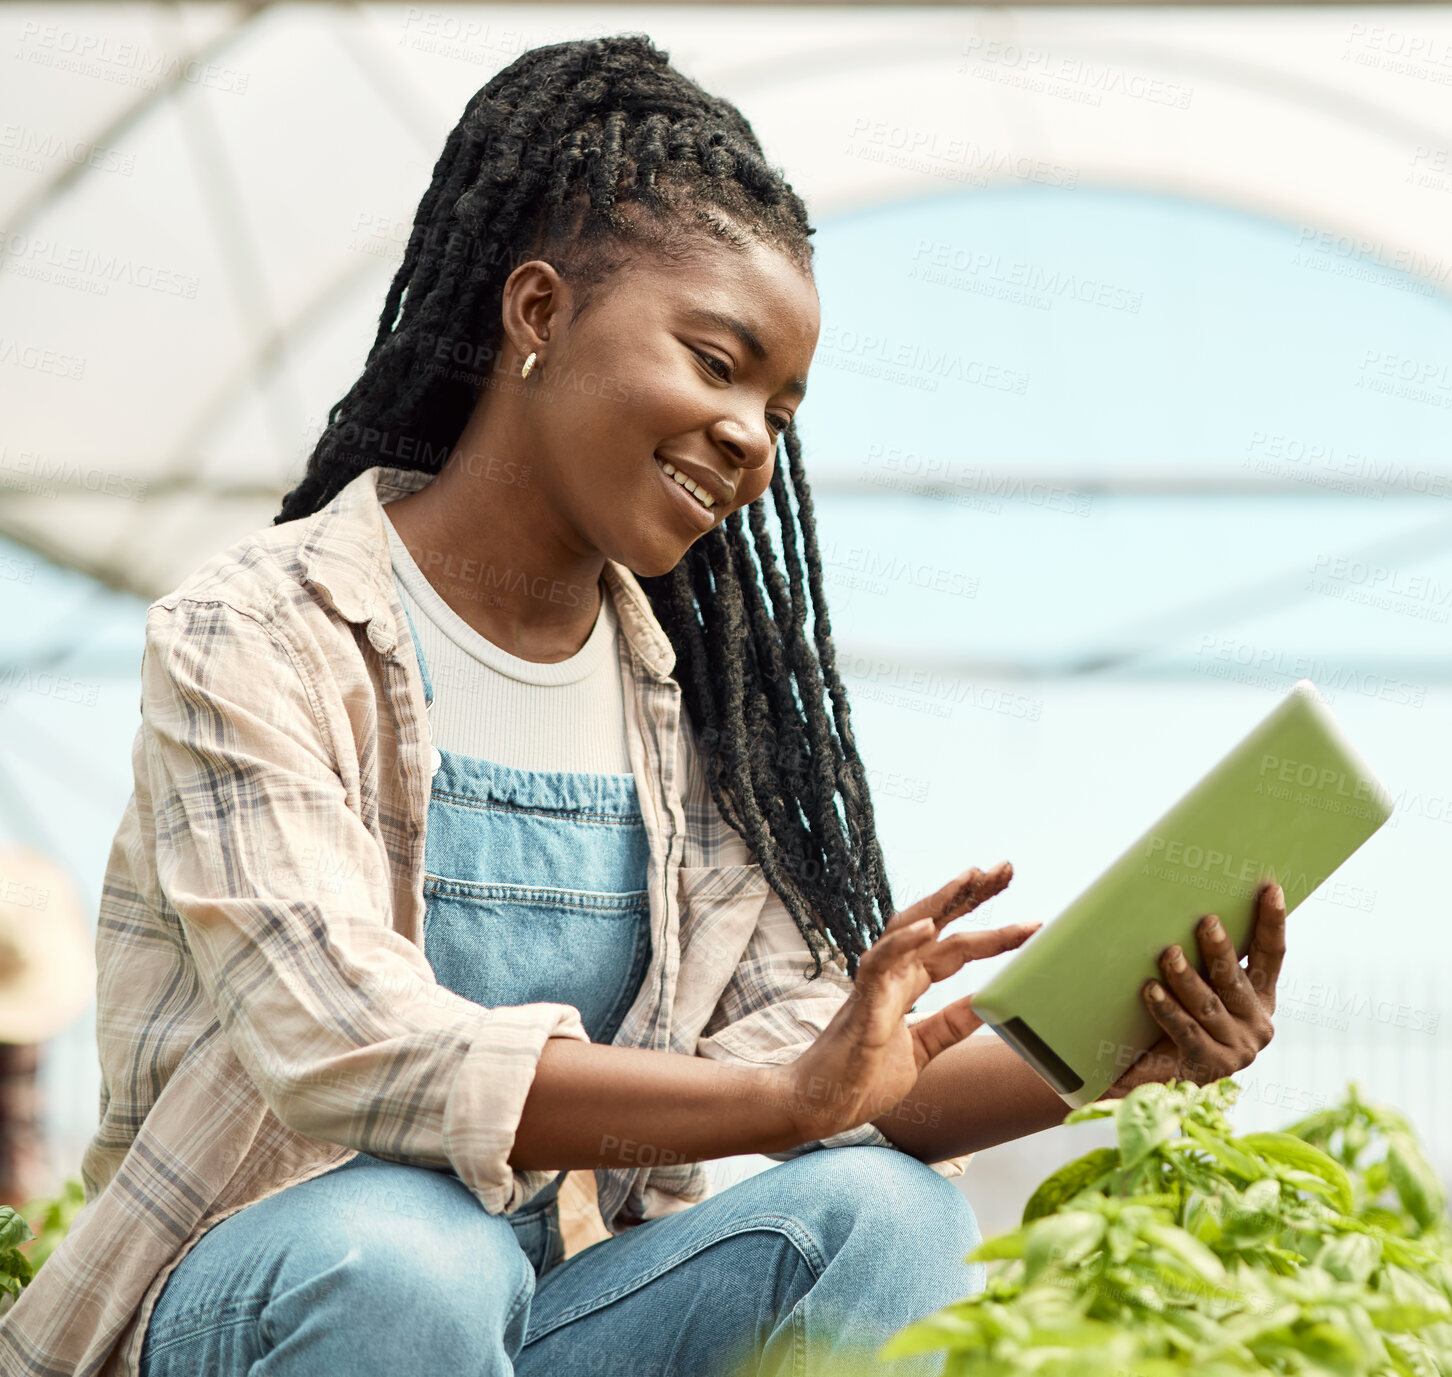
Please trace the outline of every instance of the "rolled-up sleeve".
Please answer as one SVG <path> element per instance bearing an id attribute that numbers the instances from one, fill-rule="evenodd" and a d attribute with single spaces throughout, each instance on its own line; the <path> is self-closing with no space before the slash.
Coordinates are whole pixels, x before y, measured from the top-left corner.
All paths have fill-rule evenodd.
<path id="1" fill-rule="evenodd" d="M 232 1050 L 277 1118 L 297 1132 L 389 1159 L 454 1170 L 490 1213 L 511 1213 L 551 1180 L 553 1172 L 513 1170 L 508 1155 L 545 1040 L 554 1036 L 589 1041 L 576 1008 L 558 1002 L 485 1009 L 439 985 L 422 951 L 390 925 L 392 889 L 382 840 L 365 823 L 336 763 L 334 741 L 303 657 L 275 625 L 223 602 L 182 600 L 149 608 L 142 671 L 143 739 L 156 820 L 156 871 L 160 897 Z"/>
<path id="2" fill-rule="evenodd" d="M 698 1055 L 751 1064 L 785 1064 L 798 1058 L 825 1029 L 854 987 L 844 969 L 823 959 L 821 972 L 809 981 L 805 974 L 812 969 L 812 956 L 803 935 L 779 895 L 772 891 L 763 905 L 760 919 L 713 1015 L 697 1045 Z M 764 1155 L 782 1161 L 826 1147 L 872 1145 L 904 1150 L 870 1122 L 830 1136 Z M 974 1154 L 968 1153 L 928 1164 L 942 1176 L 960 1176 Z M 929 1010 L 906 1015 L 909 1025 L 931 1015 Z"/>

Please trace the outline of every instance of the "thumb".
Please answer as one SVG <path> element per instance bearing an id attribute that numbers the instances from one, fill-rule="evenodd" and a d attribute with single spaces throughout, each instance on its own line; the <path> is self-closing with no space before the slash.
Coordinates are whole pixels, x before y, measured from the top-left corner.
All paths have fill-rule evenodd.
<path id="1" fill-rule="evenodd" d="M 949 1004 L 932 1015 L 911 1026 L 919 1070 L 943 1051 L 961 1041 L 983 1025 L 984 1020 L 972 1011 L 971 1002 L 974 996 L 968 995 Z"/>

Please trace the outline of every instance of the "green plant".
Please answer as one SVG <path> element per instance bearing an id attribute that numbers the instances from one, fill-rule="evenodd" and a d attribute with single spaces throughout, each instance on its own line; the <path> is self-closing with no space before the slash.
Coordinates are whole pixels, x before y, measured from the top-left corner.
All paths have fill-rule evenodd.
<path id="1" fill-rule="evenodd" d="M 77 1178 L 69 1178 L 64 1184 L 59 1194 L 53 1197 L 41 1197 L 26 1203 L 21 1210 L 30 1228 L 35 1231 L 33 1243 L 26 1250 L 33 1269 L 38 1271 L 69 1231 L 75 1218 L 85 1203 L 82 1183 Z"/>
<path id="2" fill-rule="evenodd" d="M 1426 1160 L 1413 1130 L 1403 1115 L 1391 1109 L 1365 1104 L 1354 1081 L 1342 1103 L 1307 1117 L 1286 1130 L 1327 1151 L 1347 1169 L 1358 1189 L 1357 1216 L 1397 1233 L 1435 1243 L 1452 1256 L 1452 1220 L 1448 1220 L 1446 1192 Z M 1375 1156 L 1378 1142 L 1385 1149 L 1380 1157 Z"/>
<path id="3" fill-rule="evenodd" d="M 23 1244 L 35 1237 L 22 1214 L 10 1207 L 4 1205 L 0 1210 L 0 1295 L 14 1298 L 33 1277 L 34 1267 L 29 1259 L 20 1249 Z"/>
<path id="4" fill-rule="evenodd" d="M 1169 1377 L 1277 1373 L 1324 1377 L 1425 1377 L 1452 1372 L 1452 1258 L 1445 1194 L 1404 1117 L 1363 1103 L 1353 1083 L 1344 1103 L 1277 1132 L 1234 1135 L 1226 1116 L 1240 1089 L 1228 1078 L 1201 1088 L 1189 1082 L 1141 1085 L 1120 1101 L 1075 1109 L 1064 1122 L 1111 1118 L 1118 1146 L 1095 1150 L 1051 1174 L 1028 1200 L 1019 1229 L 985 1242 L 968 1260 L 999 1264 L 984 1290 L 899 1330 L 878 1352 L 884 1360 L 946 1348 L 945 1377 L 1000 1377 L 1028 1373 L 1054 1377 Z"/>
<path id="5" fill-rule="evenodd" d="M 18 1211 L 10 1207 L 0 1207 L 0 1296 L 16 1297 L 31 1280 L 68 1232 L 74 1219 L 84 1204 L 83 1186 L 78 1179 L 67 1179 L 58 1196 L 32 1199 Z"/>

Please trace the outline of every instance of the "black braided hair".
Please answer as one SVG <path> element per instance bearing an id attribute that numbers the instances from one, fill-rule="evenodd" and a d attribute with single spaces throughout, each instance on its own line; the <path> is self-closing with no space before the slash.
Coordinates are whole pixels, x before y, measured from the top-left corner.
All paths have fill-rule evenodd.
<path id="1" fill-rule="evenodd" d="M 361 376 L 331 411 L 299 484 L 285 497 L 277 523 L 317 512 L 357 475 L 378 463 L 438 473 L 462 432 L 502 342 L 501 289 L 515 265 L 545 256 L 570 283 L 581 314 L 609 274 L 632 260 L 675 261 L 702 249 L 702 235 L 726 248 L 765 243 L 810 273 L 812 233 L 804 204 L 765 156 L 742 113 L 680 74 L 645 35 L 625 35 L 547 45 L 525 52 L 474 95 L 447 140 L 420 205 Z M 673 646 L 685 710 L 702 749 L 712 797 L 729 823 L 745 838 L 805 937 L 819 975 L 824 954 L 841 951 L 850 977 L 893 909 L 865 774 L 851 731 L 846 695 L 836 667 L 811 500 L 794 423 L 782 433 L 787 462 L 776 466 L 769 490 L 781 544 L 779 559 L 768 528 L 765 495 L 697 540 L 672 572 L 638 579 Z"/>

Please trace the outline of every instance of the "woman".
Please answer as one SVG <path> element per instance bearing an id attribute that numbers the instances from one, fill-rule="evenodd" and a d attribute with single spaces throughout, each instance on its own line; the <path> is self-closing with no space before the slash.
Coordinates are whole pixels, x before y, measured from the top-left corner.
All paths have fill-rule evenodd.
<path id="1" fill-rule="evenodd" d="M 436 165 L 361 377 L 339 404 L 276 524 L 215 557 L 149 610 L 134 796 L 111 856 L 99 935 L 103 1121 L 85 1161 L 88 1210 L 0 1330 L 5 1371 L 176 1374 L 733 1374 L 843 1371 L 909 1321 L 984 1285 L 973 1211 L 950 1181 L 974 1150 L 1059 1123 L 1063 1102 L 996 1039 L 965 1039 L 979 1023 L 965 998 L 924 1016 L 912 1004 L 966 962 L 1017 947 L 1037 924 L 943 936 L 945 926 L 1005 886 L 1010 868 L 968 872 L 895 914 L 832 647 L 795 417 L 820 326 L 805 207 L 764 157 L 742 115 L 681 76 L 647 39 L 631 35 L 527 51 L 474 96 Z M 1200 938 L 1218 993 L 1167 955 L 1162 1041 L 1110 1093 L 1150 1079 L 1209 1079 L 1245 1067 L 1269 1038 L 1284 913 L 1274 890 L 1263 898 L 1249 971 L 1215 933 Z M 555 1199 L 567 1171 L 595 1169 L 607 1239 L 564 1260 Z M 782 1164 L 708 1197 L 700 1161 L 754 1151 Z M 931 1354 L 893 1371 L 936 1371 Z"/>

